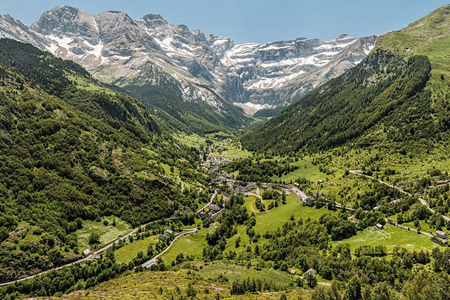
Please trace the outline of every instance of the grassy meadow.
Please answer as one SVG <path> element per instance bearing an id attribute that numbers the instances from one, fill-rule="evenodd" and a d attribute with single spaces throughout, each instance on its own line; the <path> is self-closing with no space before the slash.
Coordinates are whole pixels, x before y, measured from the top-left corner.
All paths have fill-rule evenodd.
<path id="1" fill-rule="evenodd" d="M 115 279 L 102 283 L 91 289 L 83 291 L 77 291 L 61 297 L 51 297 L 37 298 L 35 299 L 70 300 L 127 300 L 150 299 L 160 300 L 165 299 L 180 299 L 181 296 L 186 297 L 186 290 L 190 282 L 197 293 L 195 299 L 216 299 L 217 292 L 220 295 L 220 299 L 239 300 L 237 299 L 250 300 L 276 300 L 280 299 L 281 295 L 285 294 L 289 300 L 293 300 L 302 299 L 306 300 L 311 299 L 312 290 L 289 290 L 281 292 L 260 293 L 240 295 L 230 295 L 229 290 L 231 282 L 225 283 L 204 279 L 199 279 L 202 275 L 201 271 L 189 270 L 190 271 L 182 270 L 175 272 L 171 271 L 161 272 L 142 272 Z M 258 271 L 250 271 L 248 272 L 256 275 Z M 209 271 L 212 276 L 215 271 Z M 240 267 L 239 272 L 244 272 Z M 233 266 L 227 269 L 232 270 Z"/>
<path id="2" fill-rule="evenodd" d="M 177 255 L 181 253 L 185 256 L 194 256 L 195 259 L 200 259 L 203 255 L 203 248 L 207 246 L 206 235 L 210 229 L 203 228 L 198 232 L 191 235 L 184 236 L 175 241 L 173 245 L 165 254 L 161 256 L 165 263 L 170 263 L 175 260 Z"/>
<path id="3" fill-rule="evenodd" d="M 409 250 L 431 250 L 438 246 L 430 240 L 430 237 L 423 235 L 387 224 L 383 230 L 372 227 L 368 228 L 354 236 L 345 240 L 332 243 L 336 245 L 345 243 L 349 244 L 352 251 L 356 248 L 365 245 L 369 245 L 374 246 L 381 245 L 386 247 L 388 253 L 392 251 L 396 246 L 405 248 Z"/>
<path id="4" fill-rule="evenodd" d="M 256 209 L 255 204 L 256 197 L 252 196 L 245 198 L 246 202 L 246 206 L 249 213 L 255 213 L 256 219 L 256 224 L 254 228 L 256 233 L 263 234 L 267 231 L 273 231 L 280 227 L 290 219 L 292 215 L 297 220 L 301 218 L 306 219 L 310 218 L 316 220 L 320 218 L 323 214 L 330 213 L 335 213 L 324 207 L 317 209 L 313 207 L 304 206 L 303 202 L 299 201 L 294 194 L 288 194 L 286 198 L 286 204 L 278 203 L 280 205 L 264 212 L 260 212 Z M 272 200 L 264 200 L 263 202 L 266 206 L 267 210 L 268 205 Z"/>
<path id="5" fill-rule="evenodd" d="M 136 240 L 132 243 L 124 246 L 118 249 L 114 252 L 115 258 L 117 263 L 128 263 L 132 261 L 137 256 L 139 252 L 146 254 L 149 245 L 156 245 L 158 241 L 158 236 L 151 236 L 140 240 Z"/>
<path id="6" fill-rule="evenodd" d="M 107 244 L 112 241 L 125 234 L 132 230 L 131 226 L 130 226 L 125 222 L 116 217 L 103 217 L 99 222 L 87 220 L 83 222 L 83 227 L 75 232 L 78 238 L 78 242 L 80 246 L 80 251 L 91 248 L 88 242 L 91 234 L 95 233 L 99 234 L 100 238 L 100 246 Z M 112 226 L 114 218 L 116 222 L 116 226 Z M 108 225 L 104 225 L 104 220 L 108 220 Z"/>

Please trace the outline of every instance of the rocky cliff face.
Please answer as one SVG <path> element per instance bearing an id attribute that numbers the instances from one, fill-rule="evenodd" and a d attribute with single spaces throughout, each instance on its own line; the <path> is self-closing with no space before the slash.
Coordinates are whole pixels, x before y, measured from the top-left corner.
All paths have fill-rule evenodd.
<path id="1" fill-rule="evenodd" d="M 335 39 L 328 41 L 301 38 L 291 41 L 282 41 L 263 44 L 246 43 L 237 45 L 229 38 L 206 34 L 198 30 L 191 30 L 183 25 L 172 25 L 158 14 L 149 14 L 138 20 L 132 20 L 126 13 L 113 11 L 92 16 L 73 7 L 59 6 L 41 15 L 43 16 L 29 28 L 9 16 L 0 16 L 0 36 L 12 38 L 27 42 L 49 51 L 62 58 L 76 61 L 82 65 L 97 78 L 105 82 L 125 87 L 132 85 L 157 85 L 162 78 L 178 87 L 182 101 L 204 102 L 218 111 L 227 109 L 227 104 L 240 103 L 240 106 L 269 107 L 284 105 L 330 79 L 341 74 L 361 61 L 373 47 L 376 37 L 354 38 L 342 35 Z"/>

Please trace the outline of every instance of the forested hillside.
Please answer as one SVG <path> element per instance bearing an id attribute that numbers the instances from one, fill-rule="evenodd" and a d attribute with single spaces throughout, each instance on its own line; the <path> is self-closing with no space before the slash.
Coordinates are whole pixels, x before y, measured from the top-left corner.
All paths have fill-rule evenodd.
<path id="1" fill-rule="evenodd" d="M 169 81 L 159 83 L 164 87 L 151 85 L 130 85 L 123 88 L 131 95 L 141 100 L 144 104 L 166 128 L 176 131 L 181 131 L 187 133 L 198 133 L 202 134 L 233 129 L 238 129 L 243 126 L 247 126 L 253 119 L 244 115 L 242 109 L 225 102 L 222 104 L 227 108 L 218 112 L 212 109 L 210 105 L 202 101 L 184 101 L 179 88 L 173 83 Z"/>
<path id="2" fill-rule="evenodd" d="M 123 94 L 118 94 L 98 84 L 78 65 L 58 59 L 31 46 L 9 40 L 0 40 L 0 47 L 0 182 L 0 281 L 7 281 L 78 258 L 83 250 L 79 248 L 75 231 L 79 229 L 83 220 L 93 220 L 106 215 L 114 215 L 134 226 L 159 218 L 172 215 L 180 206 L 184 198 L 178 184 L 166 175 L 163 164 L 179 170 L 181 180 L 203 182 L 208 179 L 195 171 L 195 151 L 175 144 L 170 138 L 160 134 L 160 129 L 143 105 L 138 101 Z"/>
<path id="3" fill-rule="evenodd" d="M 306 149 L 314 151 L 333 148 L 343 144 L 395 148 L 401 148 L 406 144 L 417 143 L 431 147 L 436 140 L 444 140 L 448 137 L 449 121 L 448 89 L 450 80 L 447 74 L 450 61 L 445 54 L 450 36 L 448 29 L 450 22 L 447 6 L 414 23 L 400 32 L 388 33 L 380 39 L 374 51 L 356 67 L 339 77 L 316 89 L 287 108 L 278 116 L 261 126 L 247 133 L 241 140 L 246 148 L 257 151 L 271 151 L 281 153 L 288 153 Z"/>

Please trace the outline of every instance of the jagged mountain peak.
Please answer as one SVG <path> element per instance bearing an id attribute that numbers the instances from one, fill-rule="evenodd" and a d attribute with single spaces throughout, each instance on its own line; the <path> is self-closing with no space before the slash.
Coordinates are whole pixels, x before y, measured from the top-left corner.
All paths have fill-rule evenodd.
<path id="1" fill-rule="evenodd" d="M 227 105 L 239 105 L 245 103 L 274 106 L 285 105 L 316 86 L 354 66 L 366 56 L 375 39 L 359 39 L 342 35 L 330 41 L 300 37 L 294 40 L 282 41 L 260 44 L 255 43 L 235 44 L 232 39 L 190 29 L 185 25 L 172 25 L 159 14 L 148 14 L 137 20 L 133 20 L 125 12 L 113 11 L 91 15 L 71 6 L 59 6 L 46 12 L 31 27 L 22 29 L 12 21 L 0 20 L 6 26 L 0 26 L 0 36 L 7 37 L 29 42 L 62 58 L 72 60 L 82 65 L 99 80 L 125 87 L 129 85 L 158 85 L 162 82 L 170 83 L 177 95 L 182 95 L 182 100 L 188 102 L 205 102 L 221 115 Z M 323 70 L 312 76 L 305 76 L 316 70 Z M 355 47 L 357 41 L 363 43 L 363 47 Z M 25 29 L 29 31 L 28 35 L 21 34 Z M 149 63 L 156 71 L 149 71 Z"/>
<path id="2" fill-rule="evenodd" d="M 49 36 L 63 40 L 67 37 L 81 37 L 87 40 L 90 44 L 94 45 L 98 44 L 99 34 L 95 18 L 93 16 L 86 13 L 77 8 L 69 6 L 58 6 L 48 11 L 43 13 L 39 19 L 31 25 L 31 29 L 45 36 Z"/>
<path id="3" fill-rule="evenodd" d="M 133 19 L 126 13 L 125 12 L 117 11 L 111 10 L 113 11 L 109 11 L 95 15 L 96 18 L 99 18 L 108 19 L 112 21 L 119 21 L 129 23 L 134 23 Z"/>
<path id="4" fill-rule="evenodd" d="M 36 33 L 31 29 L 27 26 L 18 20 L 14 18 L 8 14 L 4 15 L 0 15 L 0 38 L 6 38 L 18 40 L 23 42 L 32 44 L 42 49 L 46 48 L 49 44 L 47 40 L 42 36 Z"/>
<path id="5" fill-rule="evenodd" d="M 104 43 L 114 42 L 114 39 L 119 39 L 123 36 L 131 37 L 132 41 L 136 38 L 136 34 L 138 30 L 138 26 L 136 22 L 129 17 L 129 15 L 123 12 L 113 11 L 107 12 L 95 15 L 95 20 L 102 39 Z"/>
<path id="6" fill-rule="evenodd" d="M 168 22 L 159 14 L 148 14 L 141 18 L 141 20 L 146 24 L 144 25 L 148 28 L 152 28 L 155 27 L 164 26 L 168 24 Z"/>

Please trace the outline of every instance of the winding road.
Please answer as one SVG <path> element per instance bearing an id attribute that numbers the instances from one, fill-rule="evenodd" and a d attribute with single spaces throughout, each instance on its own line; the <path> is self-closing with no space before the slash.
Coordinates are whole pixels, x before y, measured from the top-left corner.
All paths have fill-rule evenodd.
<path id="1" fill-rule="evenodd" d="M 372 179 L 378 181 L 378 182 L 395 189 L 408 196 L 414 197 L 411 193 L 407 192 L 400 187 L 390 184 L 379 179 L 375 178 L 372 176 L 364 174 L 357 170 L 351 170 L 350 173 Z M 422 198 L 418 197 L 419 202 L 428 209 L 431 213 L 436 213 L 436 211 L 430 207 L 429 206 L 427 202 Z M 444 215 L 440 215 L 447 221 L 450 221 L 450 218 Z"/>
<path id="2" fill-rule="evenodd" d="M 178 239 L 182 237 L 190 234 L 195 233 L 200 229 L 198 227 L 191 230 L 192 231 L 187 231 L 180 234 L 175 237 L 168 247 L 158 254 L 151 259 L 141 265 L 142 267 L 147 268 L 151 267 L 152 265 L 156 263 L 158 258 L 167 252 L 173 245 L 176 241 Z"/>
<path id="3" fill-rule="evenodd" d="M 308 197 L 305 192 L 302 191 L 296 187 L 283 186 L 287 192 L 288 191 L 289 191 L 295 194 L 299 200 L 306 203 L 306 200 Z M 354 211 L 355 210 L 354 208 L 346 207 L 343 205 L 339 203 L 334 203 L 335 207 L 339 209 L 343 208 L 346 210 L 350 211 Z M 328 199 L 326 202 L 330 202 Z"/>
<path id="4" fill-rule="evenodd" d="M 117 242 L 126 239 L 148 225 L 152 224 L 158 221 L 175 219 L 175 216 L 163 219 L 154 221 L 141 225 L 124 235 L 114 240 L 85 257 L 67 264 L 32 275 L 9 282 L 0 283 L 0 287 L 5 286 L 27 280 L 32 279 L 45 274 L 91 260 L 97 257 L 111 247 Z M 163 251 L 142 265 L 142 267 L 147 268 L 154 264 L 158 258 L 167 252 L 179 238 L 197 232 L 199 228 L 197 227 L 184 232 L 176 236 L 169 246 Z M 364 174 L 357 170 L 351 170 L 350 173 L 372 179 L 397 190 L 406 195 L 413 196 L 411 193 L 405 191 L 400 187 L 388 183 L 369 175 Z M 308 197 L 305 193 L 296 187 L 285 186 L 279 185 L 287 190 L 295 194 L 300 201 L 305 202 Z M 215 190 L 209 202 L 193 214 L 199 214 L 210 205 L 218 194 L 217 190 Z M 421 204 L 425 206 L 431 213 L 436 213 L 423 198 L 418 198 Z M 412 228 L 406 227 L 394 222 L 394 225 L 403 229 L 417 232 L 417 230 Z M 320 282 L 317 284 L 329 286 L 331 284 L 327 282 Z M 419 233 L 433 238 L 432 234 L 424 232 Z M 247 193 L 260 198 L 262 197 L 259 194 Z M 342 208 L 342 204 L 336 203 L 336 208 Z M 446 221 L 450 221 L 449 217 L 442 215 L 442 216 Z M 344 208 L 353 211 L 354 209 L 346 207 Z M 215 215 L 221 212 L 222 210 L 215 214 Z"/>
<path id="5" fill-rule="evenodd" d="M 177 218 L 172 216 L 172 217 L 157 220 L 149 222 L 145 224 L 141 225 L 124 235 L 110 242 L 104 246 L 98 249 L 85 257 L 67 264 L 44 271 L 25 277 L 12 281 L 8 282 L 0 283 L 0 287 L 5 286 L 27 280 L 35 278 L 46 274 L 50 272 L 58 270 L 91 260 L 98 257 L 102 253 L 113 246 L 116 242 L 127 239 L 130 236 L 136 233 L 141 229 L 146 227 L 146 226 L 162 220 L 171 220 Z M 212 203 L 217 194 L 217 190 L 215 190 L 209 202 L 204 206 L 193 214 L 197 214 L 204 210 L 208 206 Z M 194 231 L 189 231 L 181 234 L 177 236 L 169 247 L 170 248 L 175 240 L 181 236 L 189 234 Z M 197 231 L 197 228 L 192 229 Z M 167 248 L 163 253 L 168 250 Z"/>

